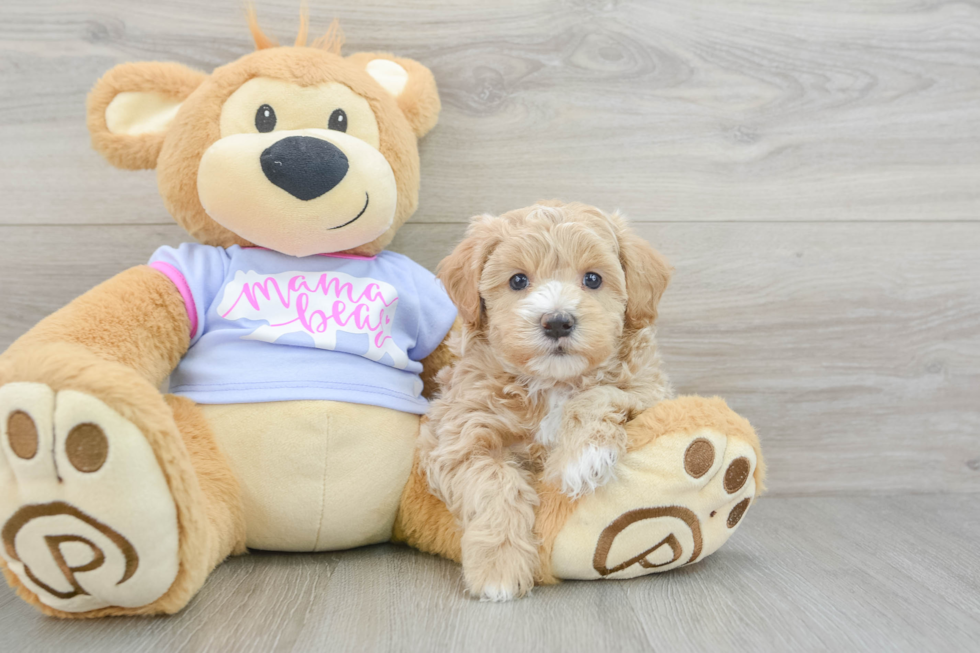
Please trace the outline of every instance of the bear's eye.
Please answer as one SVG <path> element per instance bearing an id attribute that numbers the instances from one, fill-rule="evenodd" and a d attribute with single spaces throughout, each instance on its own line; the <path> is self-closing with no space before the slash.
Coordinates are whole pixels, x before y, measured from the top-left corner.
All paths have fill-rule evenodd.
<path id="1" fill-rule="evenodd" d="M 602 282 L 602 278 L 599 274 L 592 272 L 587 272 L 583 278 L 583 284 L 588 288 L 592 289 L 596 289 L 600 287 Z"/>
<path id="2" fill-rule="evenodd" d="M 263 104 L 258 109 L 255 116 L 255 126 L 258 132 L 263 133 L 271 132 L 275 128 L 277 120 L 275 112 L 271 106 L 267 104 Z"/>
<path id="3" fill-rule="evenodd" d="M 529 281 L 527 276 L 523 273 L 519 273 L 512 276 L 509 281 L 510 288 L 516 291 L 519 291 L 527 288 Z"/>
<path id="4" fill-rule="evenodd" d="M 342 132 L 346 132 L 348 124 L 348 120 L 347 115 L 343 109 L 335 109 L 329 117 L 328 128 Z"/>

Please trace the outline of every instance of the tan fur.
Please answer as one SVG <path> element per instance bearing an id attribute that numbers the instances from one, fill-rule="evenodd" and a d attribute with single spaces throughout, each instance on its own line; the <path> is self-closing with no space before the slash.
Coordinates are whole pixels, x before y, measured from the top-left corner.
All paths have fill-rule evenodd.
<path id="1" fill-rule="evenodd" d="M 396 62 L 409 73 L 408 83 L 396 100 L 399 107 L 411 126 L 417 138 L 423 138 L 435 125 L 441 110 L 441 105 L 434 77 L 429 69 L 413 60 L 399 57 L 383 52 L 363 52 L 350 55 L 347 59 L 362 69 L 371 61 L 377 59 L 386 59 Z"/>
<path id="2" fill-rule="evenodd" d="M 140 266 L 125 271 L 106 281 L 44 319 L 10 346 L 3 358 L 14 357 L 31 352 L 47 344 L 60 343 L 79 345 L 103 360 L 115 362 L 129 367 L 154 386 L 158 386 L 172 371 L 189 346 L 189 321 L 183 299 L 171 281 L 161 273 L 147 266 Z"/>
<path id="3" fill-rule="evenodd" d="M 404 543 L 426 553 L 437 555 L 459 563 L 461 559 L 460 554 L 460 531 L 453 516 L 442 501 L 430 492 L 428 480 L 424 471 L 420 467 L 417 453 L 415 462 L 402 496 L 399 510 L 393 530 L 392 541 Z"/>
<path id="4" fill-rule="evenodd" d="M 669 268 L 652 248 L 633 236 L 622 219 L 580 204 L 538 205 L 503 215 L 475 217 L 466 238 L 440 266 L 440 276 L 459 309 L 465 326 L 449 345 L 460 359 L 438 376 L 443 394 L 434 401 L 420 435 L 420 461 L 434 493 L 444 500 L 462 528 L 461 553 L 464 575 L 471 592 L 493 599 L 524 595 L 535 578 L 551 580 L 550 570 L 539 565 L 540 532 L 535 533 L 535 510 L 541 498 L 534 486 L 539 467 L 545 483 L 558 485 L 572 498 L 609 480 L 617 457 L 627 450 L 626 421 L 673 393 L 661 368 L 651 328 L 656 304 L 669 279 Z M 540 326 L 551 302 L 565 303 L 577 322 L 574 333 L 560 343 L 543 338 Z M 548 488 L 549 505 L 541 509 L 543 532 L 551 535 L 568 514 L 568 502 L 555 500 L 554 488 Z M 599 273 L 604 281 L 598 289 L 586 289 L 580 280 L 587 271 Z M 511 290 L 508 280 L 518 272 L 531 279 L 528 290 Z M 560 411 L 559 416 L 546 417 L 551 409 Z M 551 560 L 548 548 L 541 560 Z"/>
<path id="5" fill-rule="evenodd" d="M 436 395 L 438 388 L 437 374 L 444 368 L 450 366 L 456 359 L 449 345 L 449 335 L 428 357 L 422 360 L 423 369 L 419 376 L 423 382 L 423 396 L 427 399 L 431 399 Z M 462 327 L 462 320 L 458 316 L 449 334 L 459 333 Z"/>
<path id="6" fill-rule="evenodd" d="M 205 74 L 176 63 L 158 62 L 120 64 L 109 71 L 99 80 L 89 95 L 87 102 L 87 121 L 93 148 L 100 153 L 115 167 L 132 170 L 155 168 L 164 143 L 165 134 L 142 134 L 137 136 L 110 133 L 106 123 L 106 108 L 120 92 L 158 92 L 183 102 L 206 78 Z"/>
<path id="7" fill-rule="evenodd" d="M 245 6 L 248 26 L 257 50 L 270 48 L 279 46 L 276 40 L 269 37 L 264 33 L 259 24 L 254 4 L 250 2 Z M 304 29 L 301 21 L 301 33 Z"/>
<path id="8" fill-rule="evenodd" d="M 478 222 L 475 217 L 467 231 L 467 237 L 457 245 L 451 254 L 441 261 L 438 267 L 438 273 L 457 308 L 459 318 L 471 332 L 480 329 L 483 314 L 479 286 L 483 268 L 489 255 L 499 243 L 502 237 L 490 224 L 493 220 L 493 216 L 483 216 Z"/>
<path id="9" fill-rule="evenodd" d="M 278 47 L 278 42 L 265 34 L 259 24 L 257 14 L 253 5 L 250 1 L 246 6 L 246 19 L 257 50 Z M 338 20 L 334 18 L 325 34 L 314 40 L 312 47 L 320 48 L 339 55 L 345 39 Z M 306 7 L 302 5 L 300 15 L 300 24 L 293 47 L 306 47 L 309 28 L 309 16 Z"/>
<path id="10" fill-rule="evenodd" d="M 217 444 L 214 433 L 200 407 L 191 399 L 167 394 L 165 398 L 172 411 L 202 490 L 209 523 L 212 528 L 211 549 L 207 557 L 211 569 L 229 555 L 237 555 L 246 553 L 246 522 L 240 484 L 230 468 L 229 462 Z"/>
<path id="11" fill-rule="evenodd" d="M 557 584 L 560 580 L 552 573 L 552 553 L 556 538 L 575 508 L 575 502 L 565 494 L 556 486 L 539 480 L 535 488 L 539 498 L 539 504 L 536 515 L 534 532 L 539 544 L 539 565 L 535 579 L 535 583 L 541 585 Z"/>
<path id="12" fill-rule="evenodd" d="M 300 18 L 300 23 L 296 38 L 294 42 L 294 47 L 303 47 L 307 45 L 307 40 L 309 28 L 309 18 L 308 11 L 305 5 L 301 5 Z M 256 27 L 258 26 L 257 22 L 257 18 L 255 18 Z M 254 11 L 250 12 L 254 17 Z M 337 24 L 336 19 L 333 23 Z M 338 47 L 338 55 L 339 53 L 339 45 Z"/>
<path id="13" fill-rule="evenodd" d="M 339 20 L 333 19 L 326 32 L 321 36 L 315 39 L 310 47 L 319 48 L 334 54 L 340 55 L 345 39 L 344 33 L 340 27 Z M 306 46 L 305 39 L 301 42 L 299 34 L 295 46 Z"/>

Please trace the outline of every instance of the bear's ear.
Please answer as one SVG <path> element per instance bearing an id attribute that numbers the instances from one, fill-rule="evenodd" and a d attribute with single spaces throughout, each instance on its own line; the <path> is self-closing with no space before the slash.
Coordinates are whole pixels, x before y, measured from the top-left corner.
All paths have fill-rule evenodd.
<path id="1" fill-rule="evenodd" d="M 385 53 L 357 53 L 349 56 L 348 60 L 361 67 L 389 93 L 393 96 L 402 112 L 408 120 L 417 138 L 421 138 L 435 126 L 441 109 L 441 105 L 435 80 L 430 70 L 414 60 L 396 57 Z"/>
<path id="2" fill-rule="evenodd" d="M 207 78 L 205 74 L 175 63 L 147 62 L 122 64 L 113 68 L 98 81 L 88 96 L 87 109 L 87 121 L 93 147 L 116 167 L 133 170 L 154 168 L 161 150 L 165 134 L 183 101 Z"/>

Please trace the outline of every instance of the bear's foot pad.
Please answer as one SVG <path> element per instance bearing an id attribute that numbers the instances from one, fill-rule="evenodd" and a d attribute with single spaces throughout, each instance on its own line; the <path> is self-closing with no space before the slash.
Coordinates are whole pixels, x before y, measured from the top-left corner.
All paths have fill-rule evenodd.
<path id="1" fill-rule="evenodd" d="M 0 554 L 11 572 L 45 605 L 66 612 L 84 612 L 111 606 L 133 608 L 151 604 L 169 589 L 179 571 L 177 514 L 174 500 L 149 442 L 136 426 L 95 397 L 71 390 L 55 391 L 41 383 L 11 383 L 0 388 Z"/>
<path id="2" fill-rule="evenodd" d="M 702 428 L 693 433 L 668 433 L 625 455 L 617 467 L 618 480 L 582 499 L 556 538 L 552 558 L 553 574 L 562 579 L 628 578 L 667 570 L 698 561 L 717 550 L 735 531 L 756 493 L 755 472 L 757 455 L 750 443 L 740 438 L 729 437 L 714 429 Z"/>

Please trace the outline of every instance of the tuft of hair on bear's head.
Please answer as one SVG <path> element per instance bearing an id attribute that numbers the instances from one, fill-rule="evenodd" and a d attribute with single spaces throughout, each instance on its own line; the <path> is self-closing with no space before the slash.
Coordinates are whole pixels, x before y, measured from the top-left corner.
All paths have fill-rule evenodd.
<path id="1" fill-rule="evenodd" d="M 325 33 L 314 40 L 310 47 L 318 48 L 339 56 L 345 40 L 344 35 L 338 20 L 334 18 Z M 279 47 L 278 41 L 266 35 L 259 25 L 256 11 L 253 3 L 247 3 L 245 8 L 249 29 L 257 50 Z M 305 3 L 301 8 L 299 29 L 293 47 L 306 47 L 307 43 L 309 27 L 309 16 Z"/>

